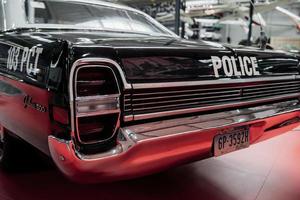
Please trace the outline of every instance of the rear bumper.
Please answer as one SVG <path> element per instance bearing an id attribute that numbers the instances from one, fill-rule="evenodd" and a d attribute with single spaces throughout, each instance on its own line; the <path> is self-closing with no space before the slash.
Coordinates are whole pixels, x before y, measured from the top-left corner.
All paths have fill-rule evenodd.
<path id="1" fill-rule="evenodd" d="M 61 140 L 52 136 L 48 138 L 51 155 L 57 166 L 66 176 L 75 181 L 85 183 L 120 180 L 142 176 L 160 171 L 178 165 L 196 160 L 207 158 L 213 155 L 213 139 L 222 130 L 227 128 L 248 125 L 250 126 L 250 143 L 253 144 L 287 132 L 300 125 L 300 106 L 298 101 L 289 101 L 287 102 L 229 111 L 218 113 L 148 123 L 120 128 L 119 132 L 118 145 L 110 151 L 95 155 L 83 155 L 75 149 L 74 141 L 69 141 Z"/>

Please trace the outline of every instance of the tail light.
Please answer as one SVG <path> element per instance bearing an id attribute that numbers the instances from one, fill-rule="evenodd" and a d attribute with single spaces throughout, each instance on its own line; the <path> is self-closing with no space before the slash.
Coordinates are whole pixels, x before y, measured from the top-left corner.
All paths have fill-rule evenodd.
<path id="1" fill-rule="evenodd" d="M 119 125 L 120 113 L 119 102 L 120 94 L 118 85 L 115 74 L 111 68 L 100 66 L 83 66 L 78 68 L 75 74 L 74 84 L 75 110 L 76 134 L 80 143 L 85 144 L 93 144 L 102 143 L 111 139 L 115 134 Z"/>
<path id="2" fill-rule="evenodd" d="M 96 116 L 90 117 L 83 117 L 78 120 L 78 124 L 81 141 L 87 143 L 93 142 L 96 143 L 100 141 L 107 140 L 105 139 L 110 138 L 115 129 L 117 124 L 118 116 L 113 114 L 111 115 Z"/>
<path id="3" fill-rule="evenodd" d="M 105 95 L 118 94 L 118 86 L 114 75 L 111 69 L 109 68 L 103 68 L 99 69 L 99 67 L 84 67 L 79 70 L 77 74 L 76 87 L 77 92 L 77 96 L 83 97 L 84 96 L 92 96 Z"/>

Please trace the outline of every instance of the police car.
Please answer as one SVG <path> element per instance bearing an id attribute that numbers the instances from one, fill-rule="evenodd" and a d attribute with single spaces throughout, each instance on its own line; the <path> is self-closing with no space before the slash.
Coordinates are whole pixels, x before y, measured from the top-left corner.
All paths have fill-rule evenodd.
<path id="1" fill-rule="evenodd" d="M 249 146 L 287 132 L 300 125 L 300 107 L 299 103 L 300 89 L 299 57 L 288 53 L 241 46 L 229 46 L 203 41 L 196 42 L 181 39 L 147 15 L 137 10 L 125 6 L 93 0 L 0 0 L 0 164 L 5 169 L 11 169 L 17 166 L 20 157 L 28 157 L 21 148 L 15 145 L 17 140 L 28 143 L 53 159 L 58 168 L 64 175 L 72 180 L 83 183 L 120 180 L 142 176 L 161 171 L 181 164 L 214 156 L 220 156 Z"/>

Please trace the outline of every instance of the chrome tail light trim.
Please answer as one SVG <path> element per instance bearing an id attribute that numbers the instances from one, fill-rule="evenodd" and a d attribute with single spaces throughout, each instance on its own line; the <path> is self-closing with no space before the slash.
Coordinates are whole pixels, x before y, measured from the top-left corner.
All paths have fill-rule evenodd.
<path id="1" fill-rule="evenodd" d="M 105 114 L 120 113 L 120 95 L 104 95 L 106 96 L 86 97 L 77 97 L 75 107 L 76 105 L 76 116 L 81 117 L 90 116 L 103 115 Z"/>
<path id="2" fill-rule="evenodd" d="M 109 65 L 111 65 L 116 68 L 123 82 L 125 88 L 131 88 L 131 85 L 127 84 L 125 77 L 121 68 L 117 63 L 109 59 L 93 58 L 84 58 L 76 61 L 73 65 L 71 69 L 69 83 L 70 108 L 71 114 L 71 134 L 73 141 L 76 137 L 81 144 L 96 144 L 94 143 L 89 143 L 81 141 L 78 132 L 78 119 L 82 117 L 98 116 L 103 115 L 114 114 L 118 114 L 118 118 L 115 130 L 111 137 L 105 140 L 99 141 L 100 143 L 111 140 L 115 136 L 120 125 L 121 112 L 120 107 L 120 96 L 121 96 L 119 83 L 115 73 Z M 76 83 L 78 71 L 83 68 L 91 68 L 89 67 L 105 68 L 110 69 L 115 79 L 117 86 L 118 90 L 118 94 L 108 95 L 81 97 L 77 97 L 77 88 Z"/>

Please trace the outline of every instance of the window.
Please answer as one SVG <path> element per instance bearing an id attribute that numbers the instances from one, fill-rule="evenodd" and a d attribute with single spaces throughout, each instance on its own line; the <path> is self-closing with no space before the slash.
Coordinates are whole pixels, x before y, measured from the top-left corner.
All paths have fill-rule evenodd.
<path id="1" fill-rule="evenodd" d="M 63 25 L 67 25 L 76 27 L 98 29 L 104 30 L 121 31 L 150 34 L 170 34 L 154 23 L 145 16 L 137 12 L 125 9 L 83 2 L 71 2 L 55 0 L 48 1 L 44 0 L 28 0 L 29 13 L 28 11 L 27 16 L 30 24 L 42 24 Z"/>
<path id="2" fill-rule="evenodd" d="M 132 22 L 134 25 L 133 29 L 136 31 L 147 32 L 151 31 L 158 32 L 159 32 L 159 30 L 145 19 L 141 14 L 132 12 L 128 12 L 129 17 L 132 19 Z"/>

